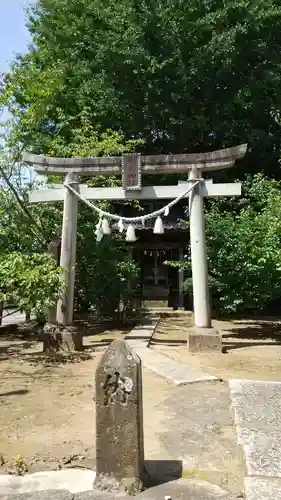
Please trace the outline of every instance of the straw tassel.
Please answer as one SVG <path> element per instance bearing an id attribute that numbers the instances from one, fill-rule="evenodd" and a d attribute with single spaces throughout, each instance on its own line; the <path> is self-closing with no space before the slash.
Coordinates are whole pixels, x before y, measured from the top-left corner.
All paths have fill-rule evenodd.
<path id="1" fill-rule="evenodd" d="M 170 211 L 169 206 L 166 206 L 164 213 L 164 216 L 168 216 Z"/>
<path id="2" fill-rule="evenodd" d="M 135 242 L 137 240 L 135 232 L 135 229 L 133 225 L 131 224 L 130 223 L 127 229 L 126 236 L 126 241 L 129 242 Z"/>
<path id="3" fill-rule="evenodd" d="M 104 235 L 108 235 L 112 232 L 111 231 L 108 220 L 105 217 L 102 221 L 101 228 Z"/>
<path id="4" fill-rule="evenodd" d="M 164 232 L 164 228 L 162 220 L 160 216 L 159 215 L 156 219 L 153 232 L 155 234 L 163 234 Z"/>
<path id="5" fill-rule="evenodd" d="M 122 219 L 119 219 L 117 225 L 120 233 L 122 233 L 124 231 L 124 227 Z"/>
<path id="6" fill-rule="evenodd" d="M 101 228 L 102 227 L 97 227 L 96 232 L 95 230 L 96 240 L 98 243 L 102 240 L 103 236 L 103 232 Z"/>

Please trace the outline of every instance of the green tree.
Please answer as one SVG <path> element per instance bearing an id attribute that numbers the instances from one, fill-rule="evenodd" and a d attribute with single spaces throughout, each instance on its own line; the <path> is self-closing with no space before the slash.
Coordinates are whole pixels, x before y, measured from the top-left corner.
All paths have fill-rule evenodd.
<path id="1" fill-rule="evenodd" d="M 96 244 L 94 234 L 95 226 L 98 221 L 97 216 L 86 207 L 80 209 L 78 224 L 77 261 L 76 274 L 76 309 L 86 311 L 93 308 L 99 316 L 115 317 L 120 313 L 119 318 L 123 317 L 122 311 L 130 304 L 131 295 L 129 285 L 129 281 L 133 287 L 137 280 L 139 275 L 139 271 L 138 264 L 131 260 L 128 254 L 127 245 L 124 239 L 124 234 L 120 237 L 116 235 L 105 236 L 100 243 Z"/>
<path id="2" fill-rule="evenodd" d="M 2 86 L 2 103 L 7 105 L 14 119 L 13 136 L 32 147 L 33 151 L 49 153 L 51 144 L 58 136 L 65 145 L 70 142 L 73 128 L 79 128 L 85 116 L 93 126 L 100 125 L 102 133 L 109 128 L 123 132 L 126 139 L 141 137 L 145 143 L 144 149 L 150 152 L 182 152 L 214 149 L 242 142 L 250 142 L 250 153 L 244 163 L 247 171 L 263 170 L 271 174 L 278 171 L 277 162 L 280 155 L 280 128 L 271 113 L 280 110 L 281 95 L 279 82 L 281 55 L 281 37 L 280 33 L 281 7 L 279 0 L 236 0 L 227 3 L 222 0 L 172 0 L 168 1 L 130 0 L 41 0 L 29 11 L 28 24 L 32 39 L 28 53 L 15 61 L 10 72 L 4 76 Z"/>
<path id="3" fill-rule="evenodd" d="M 20 309 L 30 313 L 34 313 L 39 317 L 43 317 L 47 315 L 49 309 L 54 306 L 64 285 L 60 280 L 60 273 L 51 256 L 43 253 L 34 253 L 12 252 L 7 254 L 0 254 L 0 301 L 13 301 Z"/>
<path id="4" fill-rule="evenodd" d="M 281 199 L 281 192 L 269 198 L 265 207 L 258 212 L 250 207 L 243 209 L 238 215 L 228 212 L 223 213 L 215 209 L 206 215 L 208 261 L 213 293 L 217 301 L 217 309 L 227 312 L 262 311 L 276 299 L 280 299 L 281 281 L 281 223 L 280 219 Z"/>
<path id="5" fill-rule="evenodd" d="M 28 193 L 32 187 L 36 187 L 36 182 L 32 180 L 30 173 L 23 168 L 20 162 L 15 161 L 17 153 L 13 154 L 6 154 L 2 151 L 0 158 L 0 175 L 2 187 L 0 193 L 0 301 L 12 300 L 19 308 L 29 313 L 33 312 L 38 316 L 46 315 L 49 308 L 54 305 L 64 285 L 60 281 L 60 272 L 50 255 L 46 253 L 47 243 L 55 228 L 60 222 L 60 213 L 55 207 L 48 207 L 40 206 L 35 210 L 28 204 Z"/>
<path id="6" fill-rule="evenodd" d="M 1 153 L 0 176 L 3 186 L 0 192 L 0 301 L 10 298 L 21 308 L 39 315 L 46 315 L 47 310 L 55 303 L 64 284 L 59 281 L 59 269 L 46 252 L 48 243 L 60 237 L 62 220 L 62 204 L 30 204 L 28 198 L 31 189 L 36 189 L 40 183 L 35 178 L 29 175 L 27 181 L 23 182 L 26 170 L 22 162 L 14 160 L 18 157 L 16 152 L 8 154 Z M 75 307 L 80 310 L 96 309 L 99 314 L 114 315 L 115 309 L 119 309 L 120 301 L 124 304 L 128 301 L 128 282 L 135 279 L 139 269 L 128 257 L 124 243 L 117 238 L 106 238 L 101 245 L 96 244 L 94 232 L 98 217 L 81 203 L 79 209 Z M 64 154 L 68 156 L 83 156 L 116 153 L 130 151 L 135 147 L 136 141 L 125 142 L 119 133 L 110 131 L 101 134 L 85 121 L 83 126 L 72 131 L 71 141 L 65 146 L 58 137 L 52 142 L 53 154 Z M 82 181 L 92 185 L 115 185 L 121 182 L 113 177 L 107 178 L 100 176 L 94 178 L 86 178 Z M 53 176 L 46 181 L 52 183 L 61 182 L 61 178 Z M 105 209 L 110 209 L 110 204 L 103 201 L 100 205 Z"/>
<path id="7" fill-rule="evenodd" d="M 280 217 L 281 205 L 281 195 L 280 182 L 269 180 L 258 174 L 253 179 L 245 181 L 243 185 L 243 194 L 240 200 L 233 201 L 230 209 L 225 200 L 221 199 L 211 203 L 205 212 L 207 252 L 209 276 L 209 285 L 211 290 L 213 307 L 221 313 L 248 312 L 262 312 L 281 296 L 281 221 Z M 186 293 L 192 293 L 192 287 L 190 253 L 183 264 L 189 276 L 184 283 Z M 180 267 L 180 262 L 174 262 L 169 265 Z"/>

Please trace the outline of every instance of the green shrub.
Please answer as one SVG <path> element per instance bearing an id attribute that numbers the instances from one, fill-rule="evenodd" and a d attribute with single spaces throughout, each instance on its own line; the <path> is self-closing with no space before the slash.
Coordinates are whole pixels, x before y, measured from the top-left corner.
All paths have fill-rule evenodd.
<path id="1" fill-rule="evenodd" d="M 21 309 L 27 312 L 32 312 L 39 316 L 46 316 L 49 309 L 55 305 L 64 285 L 60 280 L 60 270 L 55 264 L 51 256 L 47 254 L 40 254 L 36 253 L 30 254 L 26 254 L 18 252 L 12 252 L 10 253 L 4 253 L 0 255 L 0 301 L 12 300 Z"/>
<path id="2" fill-rule="evenodd" d="M 209 277 L 209 284 L 212 296 L 212 306 L 221 313 L 245 312 L 262 311 L 275 299 L 281 298 L 281 198 L 280 183 L 274 180 L 269 180 L 257 174 L 252 180 L 248 179 L 243 185 L 243 194 L 241 198 L 232 200 L 222 199 L 209 202 L 205 215 L 207 252 Z M 185 293 L 192 293 L 191 266 L 189 253 L 184 264 L 188 276 L 184 283 Z M 170 264 L 179 268 L 179 262 Z"/>

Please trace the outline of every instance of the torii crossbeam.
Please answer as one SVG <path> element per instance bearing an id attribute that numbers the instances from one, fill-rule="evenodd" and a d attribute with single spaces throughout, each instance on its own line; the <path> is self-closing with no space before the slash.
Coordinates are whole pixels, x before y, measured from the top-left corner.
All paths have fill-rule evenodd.
<path id="1" fill-rule="evenodd" d="M 146 174 L 175 173 L 188 173 L 188 182 L 192 183 L 196 179 L 202 178 L 202 182 L 193 188 L 189 197 L 190 223 L 190 233 L 192 268 L 194 316 L 195 327 L 210 328 L 211 324 L 204 218 L 203 196 L 236 196 L 241 194 L 241 184 L 237 183 L 214 184 L 210 181 L 204 181 L 201 174 L 232 167 L 236 160 L 243 158 L 247 150 L 247 144 L 212 152 L 174 155 L 156 155 L 142 156 L 138 154 L 129 154 L 122 157 L 79 158 L 54 158 L 26 153 L 23 158 L 26 163 L 33 166 L 36 172 L 43 174 L 52 174 L 64 176 L 66 184 L 70 184 L 88 200 L 108 199 L 113 200 L 140 199 L 172 199 L 177 197 L 182 188 L 180 183 L 176 186 L 141 186 L 141 175 Z M 62 279 L 66 281 L 67 286 L 64 294 L 58 303 L 57 314 L 57 323 L 64 325 L 72 325 L 76 254 L 76 242 L 78 198 L 64 186 L 54 186 L 50 189 L 41 189 L 30 194 L 30 202 L 43 202 L 64 201 L 64 207 L 61 246 L 61 255 L 60 264 L 63 269 Z M 123 188 L 88 188 L 83 185 L 79 186 L 79 176 L 102 175 L 122 175 Z"/>

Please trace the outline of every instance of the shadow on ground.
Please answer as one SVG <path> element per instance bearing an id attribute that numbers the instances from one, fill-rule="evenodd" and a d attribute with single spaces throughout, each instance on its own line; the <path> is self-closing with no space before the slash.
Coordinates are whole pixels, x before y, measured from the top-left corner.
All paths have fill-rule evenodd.
<path id="1" fill-rule="evenodd" d="M 15 342 L 15 338 L 14 341 L 10 341 L 5 345 L 0 345 L 0 361 L 3 361 L 9 359 L 13 357 L 21 357 L 26 349 L 29 349 L 37 345 L 37 342 L 33 340 L 34 341 L 26 341 L 18 342 L 20 341 Z"/>
<path id="2" fill-rule="evenodd" d="M 3 397 L 14 396 L 21 395 L 25 395 L 30 391 L 23 389 L 21 390 L 17 390 L 9 391 L 4 393 L 0 393 L 0 398 Z"/>
<path id="3" fill-rule="evenodd" d="M 281 346 L 281 341 L 277 342 L 270 342 L 262 341 L 264 342 L 259 342 L 255 341 L 257 342 L 241 342 L 237 343 L 233 342 L 223 342 L 222 351 L 224 354 L 231 350 L 241 349 L 245 348 L 261 346 Z"/>
<path id="4" fill-rule="evenodd" d="M 36 321 L 27 322 L 15 325 L 3 325 L 0 330 L 0 361 L 6 361 L 12 358 L 19 358 L 34 364 L 42 364 L 46 365 L 73 362 L 78 362 L 90 359 L 97 348 L 102 348 L 107 347 L 119 334 L 122 337 L 129 333 L 136 323 L 134 320 L 129 320 L 123 323 L 109 319 L 98 321 L 94 316 L 80 315 L 74 321 L 74 326 L 78 328 L 82 334 L 84 339 L 84 348 L 82 352 L 69 353 L 61 350 L 56 353 L 51 354 L 41 351 L 41 346 L 43 329 L 43 325 L 39 325 Z M 33 350 L 38 352 L 26 352 L 29 350 Z"/>
<path id="5" fill-rule="evenodd" d="M 281 345 L 281 326 L 279 323 L 272 321 L 260 320 L 256 321 L 252 320 L 247 322 L 241 321 L 233 321 L 234 327 L 233 329 L 223 331 L 223 353 L 227 353 L 229 350 L 240 349 L 249 347 L 264 346 Z"/>
<path id="6" fill-rule="evenodd" d="M 81 314 L 74 320 L 73 325 L 79 328 L 83 331 L 83 336 L 89 336 L 103 334 L 117 329 L 127 334 L 136 324 L 136 320 L 134 318 L 121 322 L 118 319 L 114 321 L 110 318 L 109 319 L 105 318 L 101 320 L 97 319 L 94 315 L 85 314 Z"/>
<path id="7" fill-rule="evenodd" d="M 147 479 L 148 483 L 147 486 L 152 487 L 182 478 L 182 461 L 178 460 L 145 460 L 145 469 L 149 476 Z"/>
<path id="8" fill-rule="evenodd" d="M 247 323 L 243 321 L 234 321 L 233 324 L 237 327 L 223 333 L 223 338 L 225 339 L 234 337 L 238 339 L 269 340 L 267 339 L 279 340 L 281 343 L 281 324 L 271 321 L 264 321 L 260 320 L 258 321 L 252 320 L 254 321 L 247 321 Z"/>

